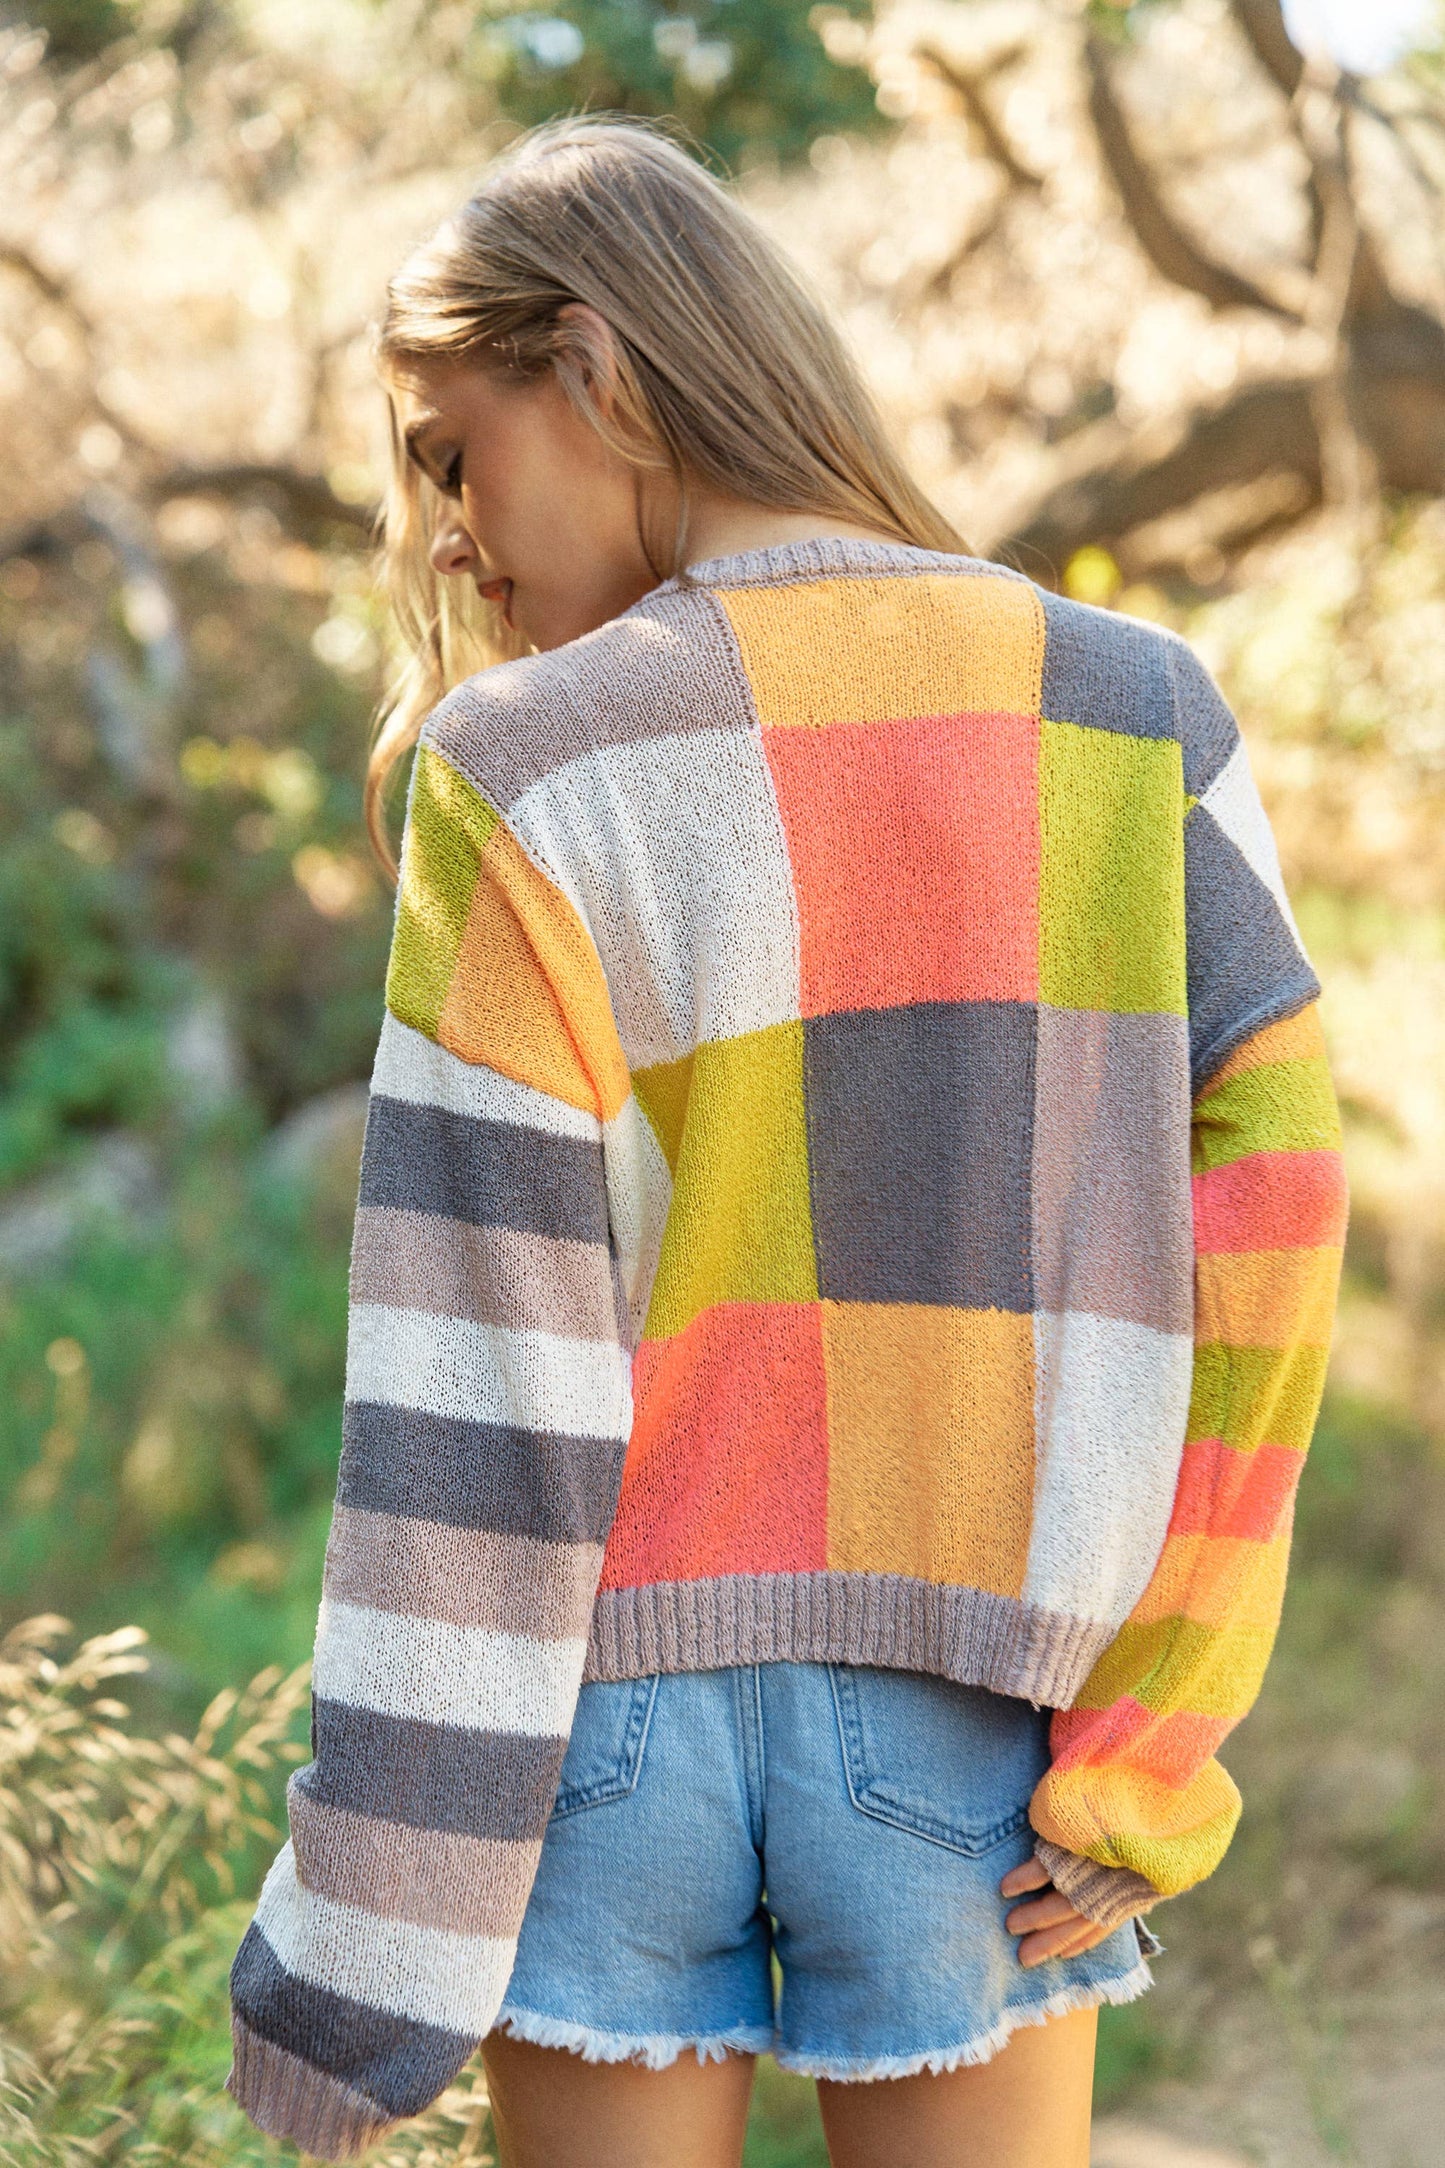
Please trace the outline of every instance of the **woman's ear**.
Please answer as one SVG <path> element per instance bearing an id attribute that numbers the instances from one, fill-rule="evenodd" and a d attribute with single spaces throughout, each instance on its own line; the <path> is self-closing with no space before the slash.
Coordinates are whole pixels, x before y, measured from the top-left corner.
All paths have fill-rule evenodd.
<path id="1" fill-rule="evenodd" d="M 618 359 L 614 334 L 606 319 L 588 303 L 572 301 L 564 304 L 557 312 L 557 323 L 566 325 L 568 334 L 564 347 L 604 420 L 612 419 L 616 403 Z"/>

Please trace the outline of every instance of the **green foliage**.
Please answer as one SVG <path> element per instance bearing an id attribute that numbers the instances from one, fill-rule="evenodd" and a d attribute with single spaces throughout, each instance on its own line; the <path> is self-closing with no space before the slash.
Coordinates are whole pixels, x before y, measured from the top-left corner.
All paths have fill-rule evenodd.
<path id="1" fill-rule="evenodd" d="M 1420 1426 L 1393 1409 L 1379 1407 L 1366 1397 L 1341 1390 L 1328 1394 L 1312 1443 L 1297 1503 L 1295 1525 L 1301 1551 L 1315 1567 L 1347 1571 L 1353 1581 L 1388 1583 L 1409 1566 L 1411 1501 L 1420 1499 L 1427 1487 L 1432 1458 L 1430 1439 Z"/>
<path id="2" fill-rule="evenodd" d="M 768 2056 L 758 2058 L 744 2154 L 744 2168 L 828 2168 L 828 2155 L 818 2108 L 816 2086 L 810 2079 L 782 2069 Z"/>
<path id="3" fill-rule="evenodd" d="M 0 937 L 0 1185 L 45 1165 L 76 1134 L 116 1124 L 148 1125 L 163 1087 L 162 1018 L 181 988 L 176 972 L 156 950 L 141 881 L 113 855 L 84 857 L 62 839 L 90 833 L 66 824 L 67 802 L 62 775 L 33 730 L 16 721 L 0 722 Z"/>
<path id="4" fill-rule="evenodd" d="M 1186 2046 L 1161 2017 L 1152 1993 L 1120 2007 L 1102 2006 L 1099 2012 L 1095 2069 L 1094 2104 L 1096 2113 L 1107 2113 L 1153 2082 L 1186 2076 L 1192 2059 Z M 1160 1929 L 1159 1940 L 1167 1946 L 1171 1931 L 1166 1917 L 1157 1914 L 1150 1924 Z"/>
<path id="5" fill-rule="evenodd" d="M 556 7 L 480 9 L 468 56 L 478 75 L 492 81 L 504 110 L 529 125 L 561 110 L 600 109 L 673 116 L 732 167 L 745 154 L 771 153 L 783 162 L 801 157 L 820 132 L 870 130 L 882 125 L 867 73 L 837 64 L 825 51 L 813 19 L 820 13 L 810 0 L 697 0 L 693 6 L 663 6 L 656 0 L 558 0 Z M 871 11 L 863 0 L 851 0 L 829 12 L 865 19 Z"/>
<path id="6" fill-rule="evenodd" d="M 1175 5 L 1177 0 L 1086 0 L 1082 11 L 1090 29 L 1108 43 L 1114 45 L 1127 45 L 1133 42 L 1146 30 L 1151 19 L 1163 9 Z"/>
<path id="7" fill-rule="evenodd" d="M 161 1634 L 172 1691 L 189 1703 L 278 1656 L 297 1662 L 310 1651 L 321 1557 L 335 1480 L 345 1353 L 346 1225 L 356 1171 L 349 1154 L 335 1193 L 279 1178 L 239 1144 L 211 1133 L 172 1171 L 173 1189 L 158 1227 L 144 1235 L 99 1222 L 55 1271 L 11 1285 L 0 1313 L 0 1372 L 9 1418 L 0 1435 L 0 1485 L 10 1502 L 0 1543 L 0 1579 L 15 1610 L 62 1607 L 88 1627 L 113 1620 L 115 1585 L 127 1586 L 129 1613 Z"/>
<path id="8" fill-rule="evenodd" d="M 834 0 L 823 10 L 812 0 L 701 0 L 669 6 L 662 0 L 556 0 L 556 5 L 518 5 L 515 0 L 481 0 L 460 59 L 461 72 L 509 117 L 527 126 L 561 111 L 585 109 L 672 116 L 730 167 L 758 155 L 786 162 L 802 158 L 817 135 L 836 131 L 871 132 L 884 126 L 867 73 L 830 57 L 819 36 L 820 15 L 869 20 L 871 0 Z M 23 18 L 47 32 L 49 57 L 63 65 L 84 63 L 126 35 L 182 50 L 204 22 L 213 27 L 229 15 L 241 27 L 245 11 L 217 0 L 28 0 Z"/>

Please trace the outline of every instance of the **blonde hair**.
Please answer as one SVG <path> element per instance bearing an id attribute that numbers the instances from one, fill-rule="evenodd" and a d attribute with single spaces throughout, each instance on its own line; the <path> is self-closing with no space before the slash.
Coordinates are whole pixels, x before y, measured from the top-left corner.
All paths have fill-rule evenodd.
<path id="1" fill-rule="evenodd" d="M 829 516 L 955 555 L 968 547 L 904 469 L 856 364 L 823 306 L 739 201 L 657 123 L 602 114 L 556 118 L 526 132 L 505 149 L 468 200 L 408 257 L 389 282 L 372 352 L 387 391 L 393 465 L 383 515 L 383 576 L 407 659 L 377 718 L 365 784 L 366 822 L 379 858 L 396 877 L 383 817 L 386 782 L 433 707 L 462 677 L 527 649 L 469 582 L 438 575 L 428 559 L 442 497 L 407 457 L 388 380 L 416 365 L 469 363 L 531 377 L 551 368 L 577 410 L 629 464 L 671 475 L 680 493 L 677 532 L 653 569 L 660 581 L 684 570 L 690 482 L 760 505 Z M 588 303 L 612 331 L 614 417 L 604 418 L 589 393 L 587 376 L 605 365 L 585 316 L 558 321 L 568 302 Z"/>

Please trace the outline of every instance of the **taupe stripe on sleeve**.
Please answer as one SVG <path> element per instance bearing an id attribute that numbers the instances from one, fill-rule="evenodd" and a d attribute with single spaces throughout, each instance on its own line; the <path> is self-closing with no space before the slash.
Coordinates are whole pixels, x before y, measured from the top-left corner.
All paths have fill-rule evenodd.
<path id="1" fill-rule="evenodd" d="M 566 1544 L 336 1505 L 326 1559 L 326 1589 L 331 1599 L 465 1626 L 551 1639 L 586 1636 L 603 1548 L 597 1544 Z"/>
<path id="2" fill-rule="evenodd" d="M 617 1338 L 618 1322 L 608 1252 L 602 1245 L 499 1226 L 480 1226 L 430 1213 L 376 1205 L 358 1207 L 353 1241 L 351 1284 L 352 1300 L 421 1309 L 487 1323 L 610 1341 Z"/>
<path id="3" fill-rule="evenodd" d="M 360 1814 L 314 1799 L 292 1781 L 288 1789 L 288 1805 L 299 1880 L 322 1894 L 376 1913 L 467 1934 L 501 1936 L 514 1933 L 529 1893 L 542 1838 L 507 1840 L 422 1830 Z"/>

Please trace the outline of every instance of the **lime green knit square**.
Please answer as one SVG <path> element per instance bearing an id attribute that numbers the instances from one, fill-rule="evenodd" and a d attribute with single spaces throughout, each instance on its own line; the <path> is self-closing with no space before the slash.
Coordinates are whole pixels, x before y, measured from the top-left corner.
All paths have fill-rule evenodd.
<path id="1" fill-rule="evenodd" d="M 1323 1056 L 1248 1068 L 1202 1094 L 1195 1109 L 1192 1138 L 1193 1171 L 1202 1172 L 1260 1152 L 1341 1149 L 1342 1139 L 1336 1098 L 1327 1064 Z"/>
<path id="2" fill-rule="evenodd" d="M 1303 1452 L 1309 1445 L 1322 1394 L 1327 1352 L 1318 1348 L 1256 1349 L 1208 1342 L 1196 1347 L 1186 1437 L 1196 1440 L 1218 1438 L 1234 1450 L 1249 1452 L 1266 1443 Z"/>
<path id="3" fill-rule="evenodd" d="M 1126 1694 L 1152 1710 L 1182 1705 L 1199 1714 L 1202 1704 L 1191 1696 L 1182 1703 L 1179 1698 L 1181 1686 L 1188 1692 L 1191 1670 L 1212 1655 L 1219 1636 L 1214 1628 L 1175 1615 L 1142 1623 L 1127 1619 L 1092 1668 L 1077 1697 L 1076 1707 L 1103 1708 Z"/>
<path id="4" fill-rule="evenodd" d="M 418 750 L 400 873 L 400 896 L 386 982 L 386 1004 L 400 1020 L 434 1038 L 453 974 L 485 844 L 499 823 L 499 815 L 471 785 L 427 746 Z"/>
<path id="5" fill-rule="evenodd" d="M 645 1328 L 648 1338 L 665 1338 L 681 1330 L 707 1306 L 724 1302 L 816 1302 L 819 1293 L 811 1222 L 803 1090 L 803 1029 L 796 1020 L 698 1047 L 692 1057 L 686 1104 L 679 1127 L 675 1105 L 669 1108 L 676 1152 L 673 1195 Z M 649 1072 L 643 1069 L 634 1077 L 639 1099 L 648 1106 Z"/>
<path id="6" fill-rule="evenodd" d="M 1059 1008 L 1187 1014 L 1181 761 L 1177 742 L 1043 721 L 1040 748 L 1040 999 Z"/>

